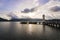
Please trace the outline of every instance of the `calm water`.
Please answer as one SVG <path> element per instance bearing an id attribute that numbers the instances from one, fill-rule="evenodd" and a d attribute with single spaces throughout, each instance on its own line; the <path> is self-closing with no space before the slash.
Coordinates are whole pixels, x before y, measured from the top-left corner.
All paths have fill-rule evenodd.
<path id="1" fill-rule="evenodd" d="M 58 29 L 57 29 L 50 27 L 42 25 L 34 24 L 21 24 L 18 22 L 0 22 L 0 40 L 60 40 L 60 30 Z"/>

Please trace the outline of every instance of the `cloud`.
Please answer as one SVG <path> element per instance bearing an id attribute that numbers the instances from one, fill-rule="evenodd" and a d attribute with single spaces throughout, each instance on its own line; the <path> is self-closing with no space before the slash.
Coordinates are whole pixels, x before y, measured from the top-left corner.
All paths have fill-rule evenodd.
<path id="1" fill-rule="evenodd" d="M 0 18 L 1 18 L 9 20 L 12 18 L 10 17 L 6 14 L 0 14 Z"/>
<path id="2" fill-rule="evenodd" d="M 16 3 L 17 4 L 17 7 L 13 5 L 11 5 L 8 7 L 9 10 L 9 7 L 12 9 L 12 12 L 15 12 L 15 13 L 8 13 L 9 14 L 8 17 L 11 17 L 11 18 L 39 18 L 39 19 L 42 19 L 42 15 L 45 14 L 46 17 L 46 19 L 53 19 L 53 18 L 59 18 L 60 19 L 59 17 L 60 17 L 60 15 L 59 14 L 57 14 L 58 12 L 60 13 L 59 11 L 60 11 L 60 2 L 52 0 L 47 3 L 45 2 L 47 4 L 45 4 L 41 6 L 39 4 L 38 0 L 35 1 L 35 0 L 27 0 L 23 2 L 21 4 L 17 2 Z M 16 11 L 19 11 L 19 12 L 16 13 L 16 12 L 13 10 L 14 7 Z M 10 7 L 13 6 L 13 8 Z M 2 16 L 3 18 L 6 18 Z M 21 10 L 23 10 L 22 12 Z M 45 1 L 45 0 L 44 0 Z M 15 3 L 15 2 L 14 3 Z M 5 7 L 5 6 L 4 6 Z M 52 9 L 53 9 L 53 10 Z M 21 12 L 20 11 L 21 11 Z M 54 13 L 55 12 L 55 13 Z M 26 13 L 26 14 L 25 13 Z M 9 18 L 8 19 L 9 19 Z"/>
<path id="3" fill-rule="evenodd" d="M 30 9 L 26 8 L 22 11 L 20 12 L 25 13 L 29 13 L 30 11 Z"/>
<path id="4" fill-rule="evenodd" d="M 20 4 L 24 2 L 24 0 L 0 0 L 0 10 L 4 12 L 5 11 L 13 11 L 17 9 L 19 4 L 20 5 L 22 5 Z"/>
<path id="5" fill-rule="evenodd" d="M 48 0 L 38 0 L 39 4 L 42 5 L 46 4 L 46 3 L 50 1 Z"/>
<path id="6" fill-rule="evenodd" d="M 25 13 L 34 12 L 35 10 L 35 8 L 31 8 L 31 9 L 26 8 L 22 11 L 21 12 L 21 13 Z"/>
<path id="7" fill-rule="evenodd" d="M 7 15 L 13 19 L 18 19 L 18 17 L 12 12 L 11 12 Z"/>
<path id="8" fill-rule="evenodd" d="M 34 12 L 35 10 L 35 8 L 31 8 L 30 12 Z"/>
<path id="9" fill-rule="evenodd" d="M 54 12 L 59 12 L 60 10 L 60 6 L 55 6 L 50 9 L 50 10 Z"/>

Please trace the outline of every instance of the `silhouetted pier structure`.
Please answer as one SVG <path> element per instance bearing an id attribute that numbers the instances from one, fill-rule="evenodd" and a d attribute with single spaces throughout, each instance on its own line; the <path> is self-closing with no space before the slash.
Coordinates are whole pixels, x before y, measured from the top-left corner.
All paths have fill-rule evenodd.
<path id="1" fill-rule="evenodd" d="M 22 24 L 43 24 L 44 21 L 45 23 L 45 15 L 41 16 L 44 18 L 42 19 L 23 19 L 19 22 Z"/>
<path id="2" fill-rule="evenodd" d="M 44 25 L 47 25 L 52 27 L 59 28 L 60 26 L 60 19 L 54 19 L 50 20 L 45 20 Z"/>
<path id="3" fill-rule="evenodd" d="M 41 24 L 43 22 L 41 21 L 22 21 L 19 23 L 24 24 Z"/>
<path id="4" fill-rule="evenodd" d="M 60 19 L 55 19 L 45 20 L 45 15 L 42 15 L 42 19 L 24 19 L 19 23 L 24 24 L 40 24 L 49 26 L 57 28 L 60 28 Z"/>
<path id="5" fill-rule="evenodd" d="M 45 25 L 57 28 L 60 28 L 60 19 L 55 19 L 45 20 L 45 15 L 41 16 L 43 17 L 43 21 L 42 24 Z"/>

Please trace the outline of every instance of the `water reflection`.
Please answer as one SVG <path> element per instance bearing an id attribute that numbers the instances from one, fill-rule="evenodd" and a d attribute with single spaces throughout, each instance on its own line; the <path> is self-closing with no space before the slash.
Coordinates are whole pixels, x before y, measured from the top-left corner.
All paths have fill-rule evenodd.
<path id="1" fill-rule="evenodd" d="M 45 32 L 45 25 L 42 25 L 43 29 L 43 32 Z"/>
<path id="2" fill-rule="evenodd" d="M 30 23 L 27 28 L 27 34 L 32 35 L 32 25 Z"/>
<path id="3" fill-rule="evenodd" d="M 9 29 L 9 33 L 10 37 L 11 37 L 15 36 L 16 28 L 16 23 L 12 22 L 13 23 L 10 23 Z"/>

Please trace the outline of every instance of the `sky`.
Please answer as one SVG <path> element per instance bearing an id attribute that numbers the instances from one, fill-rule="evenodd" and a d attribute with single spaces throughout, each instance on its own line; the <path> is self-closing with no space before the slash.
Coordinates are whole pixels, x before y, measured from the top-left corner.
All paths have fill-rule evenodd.
<path id="1" fill-rule="evenodd" d="M 37 4 L 38 6 L 38 2 L 39 2 L 39 5 L 42 5 L 46 3 L 47 2 L 49 1 L 47 0 L 37 0 L 39 1 L 36 0 L 4 0 L 0 0 L 0 12 L 10 11 L 19 10 L 21 11 L 22 10 L 25 8 L 32 8 L 36 6 Z M 36 1 L 37 3 L 36 5 L 35 2 Z"/>
<path id="2" fill-rule="evenodd" d="M 5 18 L 9 20 L 10 18 L 42 18 L 42 16 L 44 14 L 46 15 L 46 17 L 48 19 L 50 18 L 50 19 L 54 19 L 55 18 L 57 19 L 57 18 L 60 19 L 59 17 L 60 17 L 60 14 L 59 13 L 60 13 L 60 0 L 0 0 L 0 17 Z M 23 12 L 21 12 L 22 10 Z M 27 11 L 26 10 L 27 9 Z M 29 11 L 27 12 L 27 11 Z M 3 15 L 3 16 L 2 16 Z"/>

